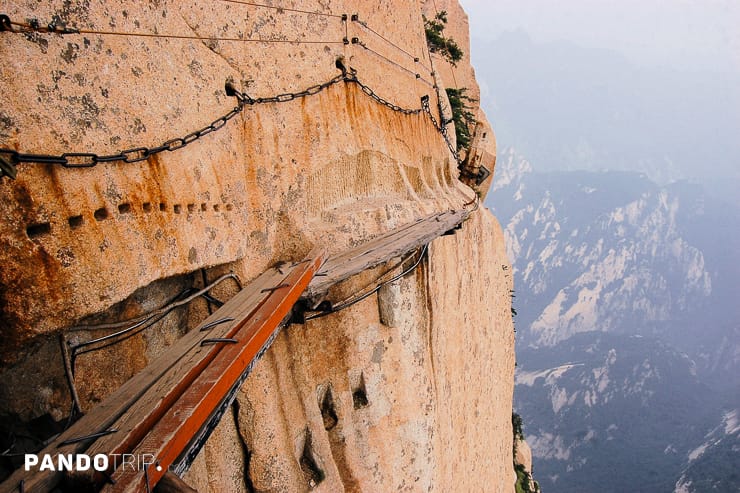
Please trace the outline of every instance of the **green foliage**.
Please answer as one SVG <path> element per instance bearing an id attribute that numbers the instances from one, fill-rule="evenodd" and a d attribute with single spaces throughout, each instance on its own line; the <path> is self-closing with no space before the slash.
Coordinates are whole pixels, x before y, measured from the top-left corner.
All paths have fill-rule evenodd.
<path id="1" fill-rule="evenodd" d="M 515 485 L 516 493 L 540 493 L 539 485 L 536 481 L 532 481 L 532 477 L 530 473 L 526 471 L 523 465 L 519 464 L 515 464 L 515 469 L 517 476 L 517 480 Z M 530 482 L 534 483 L 534 489 L 531 489 Z"/>
<path id="2" fill-rule="evenodd" d="M 514 467 L 517 476 L 517 480 L 515 485 L 516 493 L 539 493 L 540 491 L 539 484 L 533 480 L 531 473 L 526 470 L 524 465 L 514 461 Z M 516 458 L 516 446 L 518 440 L 524 440 L 523 429 L 523 421 L 520 415 L 512 412 L 513 449 L 513 454 Z M 531 489 L 530 482 L 534 485 L 534 489 Z"/>
<path id="3" fill-rule="evenodd" d="M 464 53 L 454 40 L 450 38 L 446 38 L 443 33 L 447 22 L 447 15 L 446 11 L 440 11 L 431 21 L 423 16 L 427 41 L 430 51 L 441 55 L 446 59 L 454 66 L 462 59 Z"/>
<path id="4" fill-rule="evenodd" d="M 514 435 L 514 439 L 524 440 L 523 429 L 523 421 L 520 415 L 516 413 L 512 413 L 512 427 Z"/>
<path id="5" fill-rule="evenodd" d="M 524 493 L 525 491 L 523 486 L 526 482 L 526 477 L 524 473 L 523 472 L 523 467 L 522 469 L 516 468 L 517 480 L 515 484 L 515 489 L 516 493 Z"/>
<path id="6" fill-rule="evenodd" d="M 467 103 L 474 103 L 478 101 L 466 95 L 467 88 L 447 88 L 446 92 L 451 105 L 457 140 L 457 151 L 468 149 L 470 144 L 470 125 L 476 123 L 475 116 L 470 110 L 474 108 Z M 425 31 L 429 50 L 442 56 L 452 65 L 456 66 L 457 62 L 462 60 L 464 53 L 454 40 L 443 35 L 447 21 L 447 11 L 439 11 L 431 21 L 424 16 Z"/>
<path id="7" fill-rule="evenodd" d="M 445 88 L 450 104 L 454 122 L 457 142 L 457 151 L 469 148 L 471 139 L 470 130 L 470 126 L 476 123 L 475 115 L 470 110 L 474 108 L 467 103 L 476 103 L 476 100 L 466 95 L 467 88 Z"/>

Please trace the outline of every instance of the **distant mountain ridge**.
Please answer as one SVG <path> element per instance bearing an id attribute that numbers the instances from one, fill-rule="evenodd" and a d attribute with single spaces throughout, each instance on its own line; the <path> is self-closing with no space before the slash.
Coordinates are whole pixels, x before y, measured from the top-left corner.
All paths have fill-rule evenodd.
<path id="1" fill-rule="evenodd" d="M 729 463 L 728 453 L 740 451 L 739 435 L 722 424 L 737 413 L 738 404 L 722 397 L 740 389 L 740 309 L 733 299 L 739 291 L 740 211 L 716 200 L 699 186 L 683 182 L 660 187 L 641 173 L 621 171 L 603 172 L 572 171 L 537 172 L 527 159 L 510 149 L 500 154 L 493 191 L 487 200 L 501 221 L 514 271 L 518 369 L 515 397 L 517 411 L 524 417 L 525 433 L 534 453 L 534 474 L 546 491 L 562 492 L 585 491 L 710 491 L 696 485 L 740 487 L 739 479 L 721 468 Z M 706 466 L 709 460 L 716 462 L 716 470 Z"/>
<path id="2" fill-rule="evenodd" d="M 588 172 L 584 171 L 535 173 L 528 161 L 509 148 L 500 158 L 490 204 L 501 218 L 515 274 L 516 304 L 521 307 L 517 320 L 520 346 L 552 346 L 579 332 L 598 330 L 667 338 L 680 349 L 694 350 L 693 356 L 708 370 L 740 370 L 738 355 L 730 351 L 728 337 L 737 329 L 740 310 L 731 300 L 737 290 L 740 273 L 736 260 L 740 249 L 740 212 L 720 203 L 716 203 L 696 186 L 683 183 L 660 187 L 641 174 L 630 172 Z M 712 357 L 695 350 L 709 347 L 717 353 Z M 721 354 L 731 361 L 719 363 L 715 357 Z M 696 325 L 704 328 L 697 338 Z"/>
<path id="3" fill-rule="evenodd" d="M 717 399 L 708 387 L 699 382 L 686 355 L 655 339 L 600 332 L 582 332 L 552 347 L 526 350 L 520 354 L 521 365 L 516 378 L 516 407 L 525 417 L 525 434 L 535 456 L 534 471 L 544 491 L 567 492 L 612 492 L 639 491 L 652 492 L 671 491 L 686 462 L 686 456 L 703 440 L 706 426 L 719 418 Z"/>
<path id="4" fill-rule="evenodd" d="M 740 486 L 740 479 L 737 470 L 737 458 L 740 451 L 740 427 L 739 422 L 740 414 L 737 403 L 733 409 L 724 413 L 718 425 L 706 434 L 704 441 L 689 453 L 688 462 L 676 484 L 675 493 L 690 493 L 694 491 L 737 491 Z"/>

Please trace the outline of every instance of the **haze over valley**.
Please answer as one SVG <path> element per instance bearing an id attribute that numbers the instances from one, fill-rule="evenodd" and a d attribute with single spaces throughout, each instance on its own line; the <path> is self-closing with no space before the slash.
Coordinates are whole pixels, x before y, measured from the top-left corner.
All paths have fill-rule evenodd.
<path id="1" fill-rule="evenodd" d="M 740 455 L 740 330 L 737 294 L 740 290 L 740 138 L 740 49 L 731 19 L 740 19 L 740 9 L 730 2 L 663 4 L 656 2 L 620 2 L 619 7 L 581 0 L 562 4 L 501 2 L 490 5 L 473 0 L 464 2 L 471 17 L 474 66 L 482 87 L 482 103 L 495 129 L 499 150 L 493 190 L 485 200 L 502 224 L 514 273 L 517 343 L 516 410 L 524 418 L 524 433 L 533 451 L 533 474 L 546 492 L 633 491 L 699 492 L 739 490 L 740 478 L 735 471 Z"/>

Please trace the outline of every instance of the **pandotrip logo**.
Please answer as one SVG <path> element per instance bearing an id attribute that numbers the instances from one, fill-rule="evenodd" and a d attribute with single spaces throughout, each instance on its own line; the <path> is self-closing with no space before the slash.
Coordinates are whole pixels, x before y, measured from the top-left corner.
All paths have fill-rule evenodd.
<path id="1" fill-rule="evenodd" d="M 111 470 L 126 470 L 143 471 L 153 464 L 157 464 L 156 457 L 152 454 L 99 454 L 92 456 L 85 454 L 44 454 L 40 455 L 34 454 L 25 454 L 24 467 L 25 471 L 91 471 L 105 472 Z M 155 465 L 158 471 L 162 470 L 161 465 Z"/>

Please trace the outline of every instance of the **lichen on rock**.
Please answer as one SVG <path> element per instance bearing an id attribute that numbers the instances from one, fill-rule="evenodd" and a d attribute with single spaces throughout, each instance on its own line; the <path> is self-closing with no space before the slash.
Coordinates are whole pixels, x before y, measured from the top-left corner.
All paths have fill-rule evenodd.
<path id="1" fill-rule="evenodd" d="M 101 163 L 89 168 L 66 168 L 51 164 L 19 164 L 17 180 L 0 179 L 0 301 L 1 315 L 0 414 L 27 423 L 44 416 L 63 423 L 71 403 L 58 348 L 60 334 L 86 341 L 100 332 L 68 334 L 71 326 L 135 318 L 229 271 L 246 283 L 277 262 L 295 260 L 318 244 L 335 254 L 431 213 L 470 206 L 476 194 L 459 180 L 458 164 L 426 113 L 405 114 L 375 100 L 356 83 L 341 81 L 310 95 L 279 102 L 248 104 L 224 126 L 176 150 L 159 152 L 135 163 Z M 184 478 L 200 491 L 484 491 L 511 491 L 511 425 L 514 355 L 509 293 L 511 282 L 501 229 L 492 214 L 481 205 L 456 233 L 432 241 L 427 258 L 410 274 L 348 309 L 301 325 L 286 326 L 242 388 L 235 403 Z M 338 76 L 338 60 L 379 97 L 401 108 L 419 109 L 421 96 L 430 96 L 432 112 L 440 122 L 447 105 L 442 87 L 455 82 L 480 98 L 468 55 L 454 68 L 427 51 L 422 15 L 435 7 L 429 2 L 321 2 L 312 6 L 287 0 L 281 8 L 224 2 L 50 1 L 20 0 L 3 10 L 13 20 L 59 21 L 87 32 L 78 34 L 1 33 L 0 147 L 27 153 L 114 153 L 143 146 L 153 147 L 195 131 L 235 107 L 223 84 L 228 80 L 251 99 L 299 92 Z M 149 363 L 214 308 L 201 299 L 120 344 L 79 358 L 76 376 L 84 412 Z M 329 292 L 336 300 L 365 288 L 395 263 L 390 262 L 351 278 Z M 467 17 L 454 0 L 436 1 L 448 13 L 450 34 L 468 51 Z M 476 109 L 481 128 L 490 134 L 472 152 L 492 167 L 496 145 L 484 114 Z M 224 282 L 213 294 L 223 299 L 233 296 L 236 286 Z M 112 36 L 102 31 L 146 35 Z"/>

